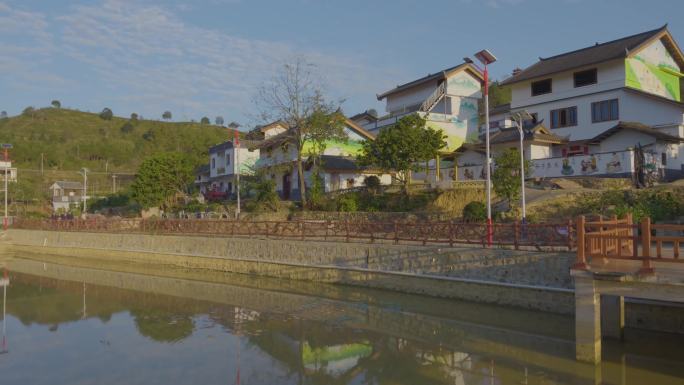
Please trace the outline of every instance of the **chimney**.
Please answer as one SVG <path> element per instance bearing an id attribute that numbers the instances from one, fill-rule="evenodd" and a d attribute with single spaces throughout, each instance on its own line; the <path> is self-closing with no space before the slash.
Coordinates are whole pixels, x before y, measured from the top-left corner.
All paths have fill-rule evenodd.
<path id="1" fill-rule="evenodd" d="M 512 74 L 514 76 L 515 76 L 522 72 L 522 69 L 518 67 L 517 67 L 513 69 Z"/>

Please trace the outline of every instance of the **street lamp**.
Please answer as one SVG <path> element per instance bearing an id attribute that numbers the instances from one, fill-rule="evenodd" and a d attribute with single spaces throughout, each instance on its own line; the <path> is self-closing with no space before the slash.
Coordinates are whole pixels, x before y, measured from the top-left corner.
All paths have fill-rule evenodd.
<path id="1" fill-rule="evenodd" d="M 512 114 L 513 119 L 519 132 L 520 139 L 520 164 L 521 186 L 521 198 L 522 218 L 522 222 L 524 226 L 526 223 L 526 209 L 525 186 L 525 173 L 524 152 L 523 148 L 524 134 L 524 121 L 532 118 L 531 114 L 525 110 Z"/>
<path id="2" fill-rule="evenodd" d="M 9 149 L 13 148 L 12 144 L 5 143 L 1 145 L 3 149 L 4 161 L 4 206 L 3 229 L 6 231 L 8 228 L 8 181 L 9 159 Z"/>
<path id="3" fill-rule="evenodd" d="M 234 133 L 234 145 L 233 147 L 235 155 L 235 167 L 236 189 L 236 203 L 237 205 L 235 215 L 239 221 L 241 211 L 240 182 L 240 152 L 239 131 L 237 130 L 237 126 L 235 126 Z"/>
<path id="4" fill-rule="evenodd" d="M 87 173 L 90 171 L 86 168 L 82 168 L 79 173 L 83 176 L 84 180 L 83 189 L 83 194 L 82 198 L 83 204 L 83 210 L 82 217 L 85 218 L 87 210 Z"/>
<path id="5" fill-rule="evenodd" d="M 476 53 L 474 56 L 484 65 L 484 94 L 485 116 L 486 160 L 485 164 L 486 172 L 486 189 L 487 211 L 487 240 L 488 246 L 491 246 L 493 242 L 492 219 L 491 200 L 491 165 L 490 148 L 489 105 L 488 94 L 489 92 L 488 65 L 496 61 L 496 57 L 487 50 L 486 49 Z"/>

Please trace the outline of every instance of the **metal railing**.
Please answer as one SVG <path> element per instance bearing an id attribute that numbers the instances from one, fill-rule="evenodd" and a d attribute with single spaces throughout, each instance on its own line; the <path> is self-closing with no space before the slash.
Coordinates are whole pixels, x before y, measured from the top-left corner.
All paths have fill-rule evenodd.
<path id="1" fill-rule="evenodd" d="M 185 235 L 236 236 L 285 238 L 304 240 L 324 240 L 350 242 L 385 242 L 397 244 L 436 244 L 452 246 L 458 244 L 475 244 L 486 247 L 487 225 L 482 223 L 465 223 L 449 221 L 421 221 L 417 222 L 393 221 L 345 221 L 341 220 L 257 221 L 245 221 L 202 219 L 91 219 L 55 220 L 33 219 L 17 219 L 12 228 L 54 231 L 67 231 Z M 505 246 L 517 249 L 521 247 L 533 247 L 539 249 L 560 249 L 571 250 L 574 246 L 574 231 L 571 220 L 565 223 L 549 224 L 522 224 L 518 222 L 495 224 L 493 228 L 493 245 L 498 247 Z"/>
<path id="2" fill-rule="evenodd" d="M 650 217 L 643 218 L 639 224 L 634 224 L 631 215 L 627 215 L 624 219 L 618 219 L 614 216 L 609 219 L 600 218 L 596 221 L 587 221 L 584 216 L 578 217 L 576 222 L 577 240 L 577 259 L 573 268 L 587 270 L 591 268 L 586 257 L 595 258 L 637 260 L 642 262 L 640 273 L 654 273 L 653 262 L 684 262 L 680 257 L 682 244 L 684 244 L 684 225 L 664 224 L 652 224 Z"/>

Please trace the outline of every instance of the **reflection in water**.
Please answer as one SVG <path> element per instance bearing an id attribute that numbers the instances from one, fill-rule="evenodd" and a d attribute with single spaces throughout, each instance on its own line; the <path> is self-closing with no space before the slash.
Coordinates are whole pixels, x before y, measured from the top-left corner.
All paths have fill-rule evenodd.
<path id="1" fill-rule="evenodd" d="M 3 308 L 7 305 L 7 325 L 13 337 L 13 351 L 0 357 L 1 384 L 69 384 L 73 383 L 180 384 L 455 384 L 679 384 L 684 371 L 678 348 L 681 338 L 660 338 L 656 350 L 636 334 L 625 344 L 606 344 L 604 363 L 596 368 L 575 362 L 571 318 L 497 307 L 365 290 L 287 282 L 235 275 L 201 276 L 194 272 L 175 272 L 172 278 L 90 269 L 17 259 L 10 261 L 11 282 Z"/>

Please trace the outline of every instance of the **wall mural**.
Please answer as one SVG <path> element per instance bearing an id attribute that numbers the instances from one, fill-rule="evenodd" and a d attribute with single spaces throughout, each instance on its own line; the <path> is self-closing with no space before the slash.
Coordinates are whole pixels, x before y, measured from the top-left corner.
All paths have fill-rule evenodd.
<path id="1" fill-rule="evenodd" d="M 662 42 L 658 40 L 644 49 L 632 58 L 628 58 L 625 62 L 626 74 L 626 85 L 630 87 L 634 88 L 665 97 L 672 100 L 681 101 L 680 86 L 680 78 L 674 73 L 680 73 L 680 69 L 678 65 Z"/>
<path id="2" fill-rule="evenodd" d="M 366 140 L 362 136 L 349 128 L 345 127 L 344 131 L 348 138 L 347 142 L 336 140 L 329 140 L 325 142 L 325 146 L 324 155 L 340 156 L 353 157 L 360 153 L 362 149 L 362 143 Z M 310 156 L 312 148 L 312 143 L 305 143 L 303 149 L 302 153 Z"/>
<path id="3" fill-rule="evenodd" d="M 460 96 L 474 98 L 481 98 L 481 85 L 479 81 L 472 76 L 465 72 L 460 72 L 447 79 L 447 95 Z"/>
<path id="4" fill-rule="evenodd" d="M 532 160 L 532 174 L 527 176 L 530 178 L 544 178 L 578 176 L 591 176 L 630 173 L 634 171 L 634 153 L 632 150 L 624 151 L 565 157 L 541 159 Z M 485 178 L 484 167 L 481 165 L 458 165 L 459 180 L 480 180 Z"/>

